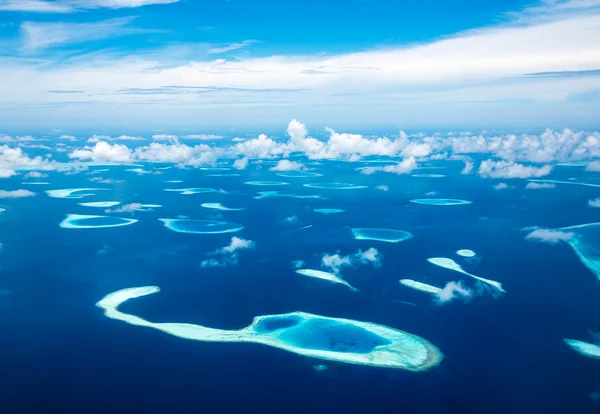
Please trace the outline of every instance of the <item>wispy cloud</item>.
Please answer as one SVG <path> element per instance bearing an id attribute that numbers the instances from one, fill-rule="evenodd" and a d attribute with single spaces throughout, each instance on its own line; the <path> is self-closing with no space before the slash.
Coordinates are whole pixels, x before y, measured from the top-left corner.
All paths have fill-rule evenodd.
<path id="1" fill-rule="evenodd" d="M 134 17 L 127 17 L 125 18 L 117 18 L 97 22 L 83 23 L 48 22 L 49 23 L 31 22 L 25 22 L 20 25 L 22 40 L 21 52 L 28 54 L 39 52 L 48 49 L 78 44 L 86 42 L 137 34 L 151 33 L 156 31 L 137 28 L 127 26 L 133 21 Z M 72 89 L 68 93 L 79 93 L 80 89 Z M 51 90 L 48 92 L 59 93 L 66 93 L 59 90 Z"/>
<path id="2" fill-rule="evenodd" d="M 227 44 L 221 45 L 215 45 L 208 50 L 207 54 L 220 54 L 242 49 L 256 42 L 255 40 L 244 40 L 244 41 Z"/>
<path id="3" fill-rule="evenodd" d="M 42 13 L 70 13 L 88 9 L 103 8 L 115 9 L 124 8 L 135 8 L 150 5 L 177 3 L 180 0 L 57 0 L 53 1 L 35 0 L 0 0 L 0 11 L 12 11 Z"/>

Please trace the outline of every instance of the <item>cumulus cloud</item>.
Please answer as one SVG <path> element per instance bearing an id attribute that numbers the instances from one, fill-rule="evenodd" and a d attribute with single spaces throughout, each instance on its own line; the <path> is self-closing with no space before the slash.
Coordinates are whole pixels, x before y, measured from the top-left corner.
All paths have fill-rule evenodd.
<path id="1" fill-rule="evenodd" d="M 465 164 L 463 169 L 461 172 L 461 174 L 466 175 L 470 174 L 473 171 L 474 167 L 474 163 L 470 161 L 464 161 Z"/>
<path id="2" fill-rule="evenodd" d="M 518 163 L 506 161 L 500 161 L 486 160 L 481 162 L 478 172 L 481 177 L 488 178 L 520 178 L 522 179 L 534 177 L 542 177 L 551 173 L 552 169 L 551 165 L 545 165 L 540 167 L 530 166 L 526 166 Z"/>
<path id="3" fill-rule="evenodd" d="M 126 181 L 122 180 L 118 180 L 109 178 L 97 177 L 93 177 L 88 179 L 89 181 L 106 184 L 116 184 L 123 183 Z"/>
<path id="4" fill-rule="evenodd" d="M 131 204 L 126 204 L 114 209 L 110 210 L 106 210 L 107 213 L 131 213 L 139 210 L 143 207 L 141 203 L 129 203 Z"/>
<path id="5" fill-rule="evenodd" d="M 342 256 L 338 253 L 332 254 L 323 254 L 321 262 L 322 267 L 328 268 L 335 273 L 339 273 L 343 267 L 355 267 L 362 264 L 371 264 L 375 267 L 380 267 L 382 255 L 376 248 L 370 248 L 365 251 L 359 250 L 355 253 L 347 256 Z"/>
<path id="6" fill-rule="evenodd" d="M 36 193 L 24 189 L 20 189 L 18 190 L 14 190 L 10 191 L 4 190 L 0 190 L 0 198 L 4 199 L 11 198 L 23 198 L 32 197 L 36 195 Z"/>
<path id="7" fill-rule="evenodd" d="M 593 162 L 590 162 L 586 165 L 586 169 L 587 171 L 600 172 L 600 161 L 591 161 Z"/>
<path id="8" fill-rule="evenodd" d="M 26 178 L 43 178 L 48 177 L 48 174 L 37 171 L 32 171 L 26 174 L 25 175 Z"/>
<path id="9" fill-rule="evenodd" d="M 457 282 L 453 281 L 446 284 L 444 288 L 436 294 L 436 302 L 439 304 L 444 304 L 456 299 L 461 299 L 465 300 L 470 298 L 472 296 L 473 292 L 462 284 L 462 282 Z"/>
<path id="10" fill-rule="evenodd" d="M 269 169 L 272 171 L 302 171 L 306 169 L 306 168 L 302 163 L 288 160 L 284 159 L 285 160 L 281 160 L 273 167 Z"/>
<path id="11" fill-rule="evenodd" d="M 411 172 L 418 167 L 415 157 L 409 157 L 400 162 L 396 164 L 391 165 L 387 165 L 383 167 L 367 167 L 362 169 L 361 172 L 362 174 L 369 175 L 374 173 L 378 171 L 382 171 L 390 173 L 394 173 L 399 175 L 406 174 Z"/>
<path id="12" fill-rule="evenodd" d="M 77 149 L 69 154 L 70 159 L 90 160 L 96 162 L 113 162 L 130 163 L 133 159 L 133 154 L 131 149 L 122 144 L 110 144 L 104 141 L 101 141 L 96 143 L 94 147 L 87 147 L 83 149 Z"/>
<path id="13" fill-rule="evenodd" d="M 238 263 L 238 259 L 237 255 L 227 256 L 221 257 L 217 259 L 213 258 L 203 260 L 200 264 L 201 268 L 220 267 L 225 267 L 230 265 L 234 265 Z"/>
<path id="14" fill-rule="evenodd" d="M 509 185 L 505 183 L 500 183 L 496 185 L 495 184 L 494 189 L 498 190 L 502 190 L 510 188 L 509 187 Z"/>
<path id="15" fill-rule="evenodd" d="M 530 182 L 524 187 L 527 189 L 551 189 L 556 187 L 555 184 L 551 183 L 544 183 Z"/>
<path id="16" fill-rule="evenodd" d="M 295 223 L 299 221 L 298 217 L 295 215 L 293 216 L 291 216 L 284 219 L 284 221 L 291 224 L 291 223 Z"/>
<path id="17" fill-rule="evenodd" d="M 597 199 L 592 199 L 588 201 L 588 205 L 591 207 L 596 208 L 600 208 L 600 198 L 595 198 Z"/>
<path id="18" fill-rule="evenodd" d="M 234 160 L 233 167 L 238 170 L 243 170 L 247 168 L 248 164 L 249 161 L 247 157 L 245 157 L 243 158 Z"/>
<path id="19" fill-rule="evenodd" d="M 249 249 L 255 247 L 255 243 L 252 241 L 233 236 L 230 243 L 228 246 L 223 247 L 220 251 L 228 253 L 233 253 L 239 250 Z"/>
<path id="20" fill-rule="evenodd" d="M 31 158 L 23 152 L 21 148 L 13 148 L 6 145 L 0 145 L 0 178 L 7 178 L 17 174 L 15 170 L 21 167 L 39 167 L 40 169 L 51 168 L 51 162 L 39 156 Z"/>
<path id="21" fill-rule="evenodd" d="M 238 237 L 232 237 L 230 244 L 211 253 L 211 254 L 219 257 L 215 258 L 210 258 L 202 261 L 200 265 L 202 268 L 217 267 L 224 267 L 237 264 L 238 260 L 237 252 L 241 250 L 245 250 L 253 248 L 256 244 L 252 241 L 243 239 Z"/>
<path id="22" fill-rule="evenodd" d="M 571 232 L 565 232 L 557 230 L 548 229 L 544 229 L 538 228 L 526 235 L 525 239 L 533 241 L 543 242 L 551 244 L 557 243 L 561 241 L 568 241 L 575 235 Z"/>
<path id="23" fill-rule="evenodd" d="M 377 185 L 379 186 L 374 187 L 378 190 L 386 192 L 389 191 L 389 187 L 386 185 Z"/>

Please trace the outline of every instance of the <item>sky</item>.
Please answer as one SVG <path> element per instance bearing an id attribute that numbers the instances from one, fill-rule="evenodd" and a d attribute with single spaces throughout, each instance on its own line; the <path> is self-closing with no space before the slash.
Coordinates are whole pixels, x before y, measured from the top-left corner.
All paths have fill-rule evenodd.
<path id="1" fill-rule="evenodd" d="M 478 1 L 423 0 L 415 3 L 384 0 L 306 0 L 300 3 L 273 0 L 0 0 L 0 132 L 8 134 L 33 133 L 53 130 L 142 132 L 164 130 L 177 131 L 285 130 L 291 119 L 299 119 L 313 130 L 328 127 L 336 129 L 434 131 L 493 129 L 515 132 L 542 131 L 546 128 L 598 129 L 600 108 L 600 0 Z"/>

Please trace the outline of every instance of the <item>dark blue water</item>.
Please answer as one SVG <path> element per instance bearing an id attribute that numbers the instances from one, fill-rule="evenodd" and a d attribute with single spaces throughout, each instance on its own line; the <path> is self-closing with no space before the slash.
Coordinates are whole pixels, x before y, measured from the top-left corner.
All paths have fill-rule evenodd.
<path id="1" fill-rule="evenodd" d="M 592 341 L 590 331 L 600 331 L 600 283 L 565 244 L 549 245 L 525 241 L 523 227 L 535 225 L 551 228 L 600 221 L 600 210 L 588 208 L 587 199 L 599 197 L 600 190 L 589 187 L 562 186 L 549 190 L 524 190 L 525 181 L 510 182 L 515 188 L 496 192 L 492 187 L 496 182 L 458 174 L 462 165 L 445 164 L 447 178 L 431 179 L 381 174 L 366 177 L 353 170 L 358 164 L 324 162 L 318 169 L 324 177 L 282 179 L 293 185 L 272 189 L 294 194 L 321 194 L 328 199 L 252 198 L 256 193 L 269 188 L 244 185 L 245 180 L 281 180 L 269 171 L 249 169 L 237 177 L 208 177 L 209 171 L 171 169 L 160 175 L 138 176 L 115 167 L 103 176 L 126 181 L 106 186 L 112 189 L 81 200 L 47 198 L 42 190 L 90 186 L 86 172 L 69 176 L 53 172 L 47 180 L 53 184 L 29 189 L 39 193 L 31 199 L 0 200 L 7 210 L 0 215 L 0 367 L 0 413 L 363 413 L 375 411 L 417 413 L 598 413 L 591 395 L 600 383 L 600 362 L 577 354 L 563 343 L 563 337 Z M 106 318 L 94 304 L 107 294 L 125 287 L 158 285 L 162 292 L 125 303 L 122 310 L 156 322 L 188 322 L 221 329 L 240 329 L 250 324 L 255 316 L 299 311 L 378 323 L 421 336 L 436 345 L 446 356 L 440 365 L 426 372 L 376 369 L 310 359 L 259 344 L 194 342 Z M 475 281 L 428 263 L 427 257 L 452 257 L 474 274 L 501 282 L 508 293 L 499 299 L 487 293 L 467 302 L 436 306 L 428 295 L 399 286 L 398 279 L 409 278 L 440 286 L 455 279 L 476 290 Z M 238 252 L 238 264 L 204 269 L 199 264 L 228 243 L 233 234 L 200 235 L 171 232 L 157 219 L 180 217 L 237 222 L 246 227 L 235 235 L 255 241 L 256 248 Z M 345 268 L 342 274 L 359 292 L 297 275 L 289 262 L 304 259 L 307 267 L 318 268 L 323 252 L 348 254 L 375 246 L 383 255 L 382 267 Z M 106 200 L 164 205 L 161 209 L 119 216 L 138 218 L 139 222 L 129 226 L 100 229 L 61 229 L 58 225 L 67 214 L 102 214 L 102 210 L 78 206 L 76 202 Z M 415 237 L 399 244 L 353 240 L 352 227 L 397 229 L 411 232 Z M 436 190 L 439 197 L 471 200 L 471 205 L 448 207 L 417 205 L 408 201 Z M 186 196 L 162 191 L 180 184 L 162 184 L 162 180 L 184 180 L 180 187 L 224 188 L 228 194 L 210 193 Z M 363 190 L 334 191 L 302 187 L 307 182 L 347 182 L 371 187 Z M 552 179 L 589 176 L 578 168 L 557 167 Z M 202 202 L 218 202 L 247 210 L 219 212 L 199 207 Z M 24 188 L 18 176 L 2 181 L 4 190 Z M 454 252 L 465 247 L 479 253 L 476 259 L 457 258 Z M 343 208 L 345 213 L 325 216 L 311 211 L 315 208 Z M 374 190 L 374 185 L 389 185 L 389 192 Z M 316 364 L 328 365 L 324 373 L 313 369 Z M 284 220 L 294 215 L 299 219 L 294 224 Z"/>

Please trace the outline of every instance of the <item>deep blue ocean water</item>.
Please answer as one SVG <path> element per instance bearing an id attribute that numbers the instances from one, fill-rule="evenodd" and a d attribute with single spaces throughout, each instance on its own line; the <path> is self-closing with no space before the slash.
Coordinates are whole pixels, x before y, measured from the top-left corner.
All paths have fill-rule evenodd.
<path id="1" fill-rule="evenodd" d="M 90 183 L 87 171 L 73 175 L 51 172 L 46 186 L 24 186 L 22 176 L 3 180 L 3 190 L 26 188 L 38 193 L 34 198 L 0 200 L 6 211 L 0 214 L 0 368 L 0 413 L 366 413 L 375 411 L 417 413 L 594 413 L 600 411 L 589 396 L 600 384 L 600 362 L 578 354 L 564 344 L 563 337 L 592 341 L 591 331 L 600 331 L 600 282 L 564 243 L 552 245 L 525 241 L 525 226 L 554 228 L 600 221 L 600 210 L 588 207 L 587 200 L 600 196 L 600 188 L 564 185 L 548 190 L 524 190 L 525 180 L 506 180 L 513 188 L 500 191 L 492 187 L 499 181 L 459 175 L 462 163 L 439 163 L 445 169 L 417 171 L 447 174 L 446 178 L 420 178 L 380 173 L 366 177 L 353 169 L 364 164 L 325 161 L 314 167 L 323 177 L 283 178 L 253 165 L 235 177 L 210 177 L 215 171 L 168 169 L 160 175 L 137 175 L 117 166 L 100 176 L 125 182 L 114 184 Z M 120 309 L 156 322 L 188 322 L 221 329 L 240 329 L 250 324 L 254 316 L 300 311 L 382 324 L 426 338 L 446 356 L 440 365 L 424 372 L 374 368 L 312 359 L 262 345 L 242 343 L 206 343 L 187 340 L 106 318 L 95 303 L 107 294 L 125 287 L 159 285 L 161 293 L 125 303 Z M 398 279 L 409 278 L 439 286 L 456 279 L 475 289 L 474 280 L 427 263 L 428 257 L 450 257 L 478 276 L 500 281 L 508 293 L 498 298 L 486 293 L 469 301 L 436 305 L 428 295 L 399 286 Z M 322 253 L 349 254 L 374 246 L 383 254 L 382 267 L 363 266 L 343 269 L 344 278 L 361 292 L 296 275 L 291 261 L 304 260 L 307 267 L 319 269 Z M 125 227 L 98 229 L 63 229 L 58 226 L 67 214 L 103 214 L 103 210 L 80 206 L 76 203 L 109 200 L 164 205 L 152 212 L 112 214 L 140 221 Z M 246 226 L 239 233 L 210 235 L 175 233 L 157 219 L 180 217 L 231 221 Z M 233 235 L 255 241 L 256 247 L 238 253 L 239 263 L 225 267 L 201 268 L 200 263 L 229 242 Z M 353 239 L 352 227 L 392 228 L 412 232 L 414 238 L 397 244 Z M 58 199 L 47 197 L 43 190 L 95 186 L 111 189 L 83 199 Z M 435 191 L 438 197 L 470 200 L 474 204 L 444 207 L 412 204 L 408 201 Z M 550 179 L 596 180 L 598 176 L 574 167 L 556 167 Z M 303 183 L 344 182 L 370 187 L 357 190 L 325 190 L 303 187 Z M 258 192 L 270 190 L 296 194 L 320 194 L 326 199 L 253 198 Z M 227 191 L 185 196 L 163 188 L 210 187 Z M 291 185 L 268 188 L 243 184 L 255 180 L 287 181 Z M 243 211 L 217 211 L 200 207 L 207 202 L 247 208 Z M 322 216 L 313 208 L 342 208 L 346 213 Z M 476 259 L 456 257 L 458 248 L 477 251 Z M 388 185 L 389 191 L 375 190 L 376 185 Z M 319 363 L 328 366 L 325 371 L 314 370 Z M 163 180 L 184 180 L 180 185 Z"/>

